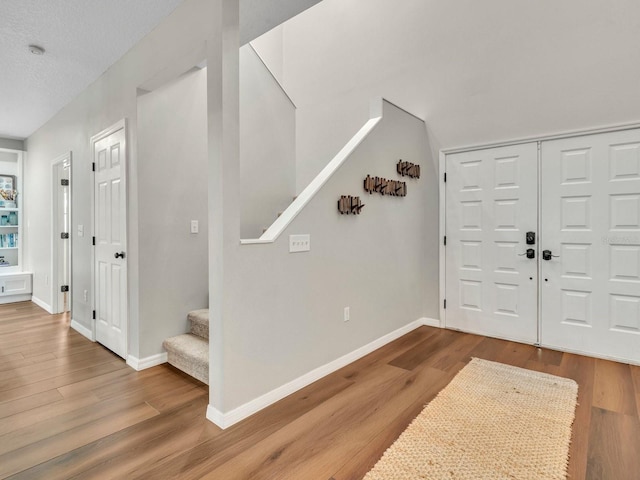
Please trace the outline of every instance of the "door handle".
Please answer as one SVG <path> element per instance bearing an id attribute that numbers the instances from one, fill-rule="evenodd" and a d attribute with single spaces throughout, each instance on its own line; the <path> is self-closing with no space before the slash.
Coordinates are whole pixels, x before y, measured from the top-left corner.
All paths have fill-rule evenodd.
<path id="1" fill-rule="evenodd" d="M 525 254 L 528 259 L 534 259 L 535 257 L 535 250 L 532 248 L 528 248 L 525 253 L 519 254 L 517 255 L 520 256 L 525 256 Z"/>
<path id="2" fill-rule="evenodd" d="M 124 259 L 125 257 L 125 252 L 118 252 L 114 254 L 115 259 L 120 258 Z"/>
<path id="3" fill-rule="evenodd" d="M 545 250 L 542 252 L 543 258 L 544 260 L 548 261 L 552 259 L 553 258 L 557 258 L 560 256 L 558 255 L 552 255 L 552 251 L 550 250 Z"/>

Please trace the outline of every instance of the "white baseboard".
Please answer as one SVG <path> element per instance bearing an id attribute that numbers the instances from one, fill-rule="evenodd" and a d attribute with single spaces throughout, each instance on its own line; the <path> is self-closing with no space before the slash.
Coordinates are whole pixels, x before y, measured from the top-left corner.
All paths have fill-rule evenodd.
<path id="1" fill-rule="evenodd" d="M 31 301 L 46 311 L 50 314 L 54 314 L 51 306 L 37 297 L 35 296 L 31 296 Z"/>
<path id="2" fill-rule="evenodd" d="M 153 367 L 167 362 L 167 352 L 154 355 L 148 357 L 140 358 L 130 355 L 129 354 L 125 363 L 137 371 L 139 371 Z"/>
<path id="3" fill-rule="evenodd" d="M 4 297 L 0 297 L 0 304 L 4 304 L 22 302 L 30 301 L 33 299 L 32 298 L 31 294 L 26 294 L 24 295 L 13 295 Z"/>
<path id="4" fill-rule="evenodd" d="M 72 319 L 70 325 L 73 329 L 88 339 L 93 342 L 95 342 L 95 338 L 92 330 L 83 325 L 74 319 Z"/>
<path id="5" fill-rule="evenodd" d="M 439 328 L 441 328 L 441 324 L 440 320 L 426 317 L 422 317 L 424 318 L 419 319 L 422 325 L 434 327 Z"/>
<path id="6" fill-rule="evenodd" d="M 209 403 L 206 418 L 224 430 L 276 402 L 347 365 L 378 349 L 415 329 L 426 324 L 425 321 L 435 321 L 430 319 L 421 318 L 384 336 L 337 359 L 313 370 L 277 388 L 226 413 L 222 413 Z"/>

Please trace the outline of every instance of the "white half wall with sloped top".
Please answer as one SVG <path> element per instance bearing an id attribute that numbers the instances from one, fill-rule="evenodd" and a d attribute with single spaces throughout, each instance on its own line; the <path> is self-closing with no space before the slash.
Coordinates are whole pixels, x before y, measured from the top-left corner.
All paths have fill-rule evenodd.
<path id="1" fill-rule="evenodd" d="M 236 245 L 224 262 L 234 270 L 225 300 L 226 312 L 219 327 L 224 334 L 224 340 L 211 348 L 212 392 L 217 389 L 223 392 L 221 403 L 209 407 L 208 418 L 225 427 L 328 372 L 326 365 L 339 365 L 341 358 L 353 360 L 353 353 L 421 319 L 438 317 L 438 191 L 437 170 L 428 145 L 425 122 L 380 98 L 371 119 L 331 164 L 331 171 L 323 171 L 321 181 L 311 184 L 280 218 L 286 217 L 275 231 L 271 228 L 258 243 Z M 407 181 L 407 197 L 396 197 L 365 194 L 362 181 L 368 175 Z M 360 196 L 365 206 L 360 215 L 340 215 L 336 207 L 340 195 Z M 395 172 L 398 159 L 420 164 L 423 171 L 420 180 L 401 177 Z M 289 253 L 289 237 L 293 234 L 310 234 L 311 251 L 302 253 Z M 343 317 L 344 307 L 350 307 L 350 320 L 345 322 Z"/>

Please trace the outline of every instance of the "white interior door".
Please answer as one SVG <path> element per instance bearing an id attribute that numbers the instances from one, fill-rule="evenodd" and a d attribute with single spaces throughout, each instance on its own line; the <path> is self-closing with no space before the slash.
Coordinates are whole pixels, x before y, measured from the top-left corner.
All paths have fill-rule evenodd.
<path id="1" fill-rule="evenodd" d="M 127 357 L 127 271 L 126 248 L 126 163 L 125 130 L 122 128 L 94 143 L 95 181 L 94 219 L 95 245 L 94 285 L 96 318 L 96 340 L 123 358 Z"/>
<path id="2" fill-rule="evenodd" d="M 536 245 L 526 245 L 526 232 L 536 232 L 538 219 L 537 198 L 537 143 L 525 144 L 446 155 L 447 180 L 446 187 L 446 327 L 474 333 L 532 343 L 537 342 L 537 258 L 527 258 L 525 253 L 528 248 L 536 249 Z"/>
<path id="3" fill-rule="evenodd" d="M 549 260 L 541 260 L 541 343 L 546 346 L 640 363 L 640 129 L 542 142 L 542 229 L 540 239 L 540 250 L 550 250 L 554 256 Z"/>

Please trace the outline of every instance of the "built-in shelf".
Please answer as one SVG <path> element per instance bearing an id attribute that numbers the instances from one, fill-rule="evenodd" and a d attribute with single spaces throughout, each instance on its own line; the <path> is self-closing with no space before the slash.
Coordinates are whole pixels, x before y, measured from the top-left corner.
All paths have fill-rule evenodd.
<path id="1" fill-rule="evenodd" d="M 21 194 L 23 182 L 23 172 L 24 152 L 10 149 L 0 148 L 0 174 L 4 177 L 5 181 L 2 186 L 4 193 L 0 199 L 0 214 L 4 224 L 0 224 L 0 236 L 4 239 L 0 248 L 0 258 L 4 264 L 0 266 L 0 304 L 30 300 L 32 289 L 32 273 L 23 271 L 22 253 L 22 243 L 24 223 L 22 217 L 24 207 L 21 196 L 17 196 L 18 202 L 7 204 L 10 200 L 6 199 L 6 190 L 12 190 Z M 6 184 L 13 180 L 13 185 Z M 13 237 L 13 242 L 8 241 Z"/>

